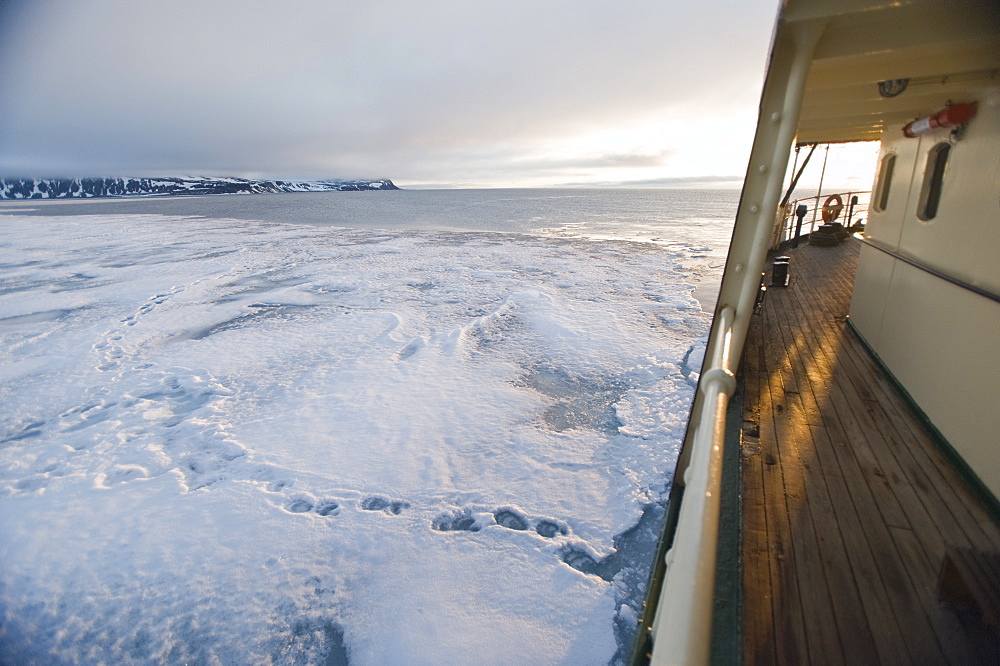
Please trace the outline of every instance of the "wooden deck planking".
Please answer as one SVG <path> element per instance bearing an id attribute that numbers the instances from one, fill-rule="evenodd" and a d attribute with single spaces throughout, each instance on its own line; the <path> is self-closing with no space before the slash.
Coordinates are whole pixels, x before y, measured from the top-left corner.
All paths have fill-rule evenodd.
<path id="1" fill-rule="evenodd" d="M 824 629 L 836 623 L 830 592 L 822 564 L 821 553 L 813 526 L 811 503 L 821 501 L 806 492 L 806 477 L 809 465 L 803 462 L 803 453 L 813 448 L 807 423 L 818 415 L 802 401 L 793 367 L 793 361 L 784 352 L 786 347 L 772 344 L 776 339 L 772 335 L 766 342 L 767 356 L 779 364 L 785 372 L 772 374 L 772 380 L 769 384 L 771 405 L 783 404 L 789 418 L 772 418 L 774 439 L 778 444 L 783 465 L 770 467 L 780 473 L 784 484 L 790 535 L 789 544 L 800 580 L 800 601 L 803 608 L 816 608 L 817 612 L 804 614 L 805 635 L 811 663 L 815 662 L 821 655 L 834 655 L 843 658 L 843 649 L 838 634 Z M 797 424 L 794 432 L 789 429 Z"/>
<path id="2" fill-rule="evenodd" d="M 858 602 L 855 584 L 843 588 L 843 580 L 854 582 L 839 529 L 829 530 L 815 529 L 815 523 L 832 514 L 838 504 L 831 498 L 826 477 L 842 482 L 839 467 L 834 460 L 822 461 L 820 457 L 808 455 L 816 449 L 816 429 L 825 430 L 821 413 L 808 382 L 786 384 L 785 397 L 793 404 L 785 406 L 794 410 L 796 401 L 801 403 L 807 425 L 794 432 L 779 433 L 779 437 L 803 442 L 805 446 L 798 450 L 800 457 L 796 465 L 785 465 L 792 473 L 787 475 L 789 495 L 804 498 L 810 511 L 792 524 L 800 524 L 804 537 L 802 544 L 816 572 L 807 588 L 812 592 L 806 607 L 817 608 L 817 612 L 806 616 L 815 618 L 808 630 L 814 662 L 821 660 L 844 661 L 851 663 L 872 663 L 875 655 L 874 642 L 867 621 L 857 614 Z M 795 353 L 795 358 L 785 370 L 801 370 L 803 365 Z M 833 638 L 850 636 L 851 640 L 842 640 L 840 649 L 833 648 Z M 851 500 L 845 494 L 838 505 L 850 508 Z M 785 339 L 786 349 L 795 349 L 795 340 Z M 780 327 L 769 326 L 770 330 L 781 331 Z M 826 629 L 833 626 L 837 627 L 836 633 Z"/>
<path id="3" fill-rule="evenodd" d="M 894 424 L 892 428 L 885 428 L 883 433 L 892 435 L 894 445 L 891 449 L 905 466 L 928 509 L 936 519 L 936 523 L 947 533 L 953 525 L 979 526 L 981 530 L 969 529 L 955 532 L 955 539 L 968 538 L 971 544 L 981 548 L 996 547 L 996 525 L 985 512 L 972 510 L 978 503 L 968 487 L 947 482 L 952 478 L 949 460 L 937 448 L 919 445 L 926 431 L 921 422 L 897 400 L 891 400 L 895 395 L 895 388 L 886 389 L 881 383 L 872 384 L 877 395 L 870 406 L 873 418 L 878 425 L 887 422 Z M 854 363 L 857 381 L 871 381 L 872 377 L 881 376 L 881 370 L 868 353 L 852 354 L 849 359 Z"/>
<path id="4" fill-rule="evenodd" d="M 891 530 L 887 531 L 869 522 L 865 527 L 869 540 L 880 545 L 883 554 L 879 561 L 879 569 L 884 577 L 888 577 L 887 584 L 892 591 L 891 599 L 895 609 L 923 608 L 923 614 L 915 613 L 911 618 L 914 631 L 907 644 L 912 656 L 926 659 L 940 646 L 942 663 L 961 654 L 960 647 L 951 640 L 952 633 L 945 625 L 948 619 L 943 617 L 931 589 L 919 584 L 910 572 L 922 570 L 913 550 L 902 547 L 903 532 L 896 532 L 897 538 L 893 539 Z M 938 528 L 927 516 L 919 500 L 909 487 L 907 478 L 899 468 L 891 446 L 872 446 L 883 439 L 877 424 L 866 419 L 866 409 L 850 409 L 861 396 L 855 395 L 858 382 L 848 377 L 848 382 L 837 382 L 832 385 L 831 395 L 838 414 L 848 416 L 846 426 L 864 435 L 865 446 L 858 447 L 859 440 L 854 441 L 854 449 L 865 454 L 863 460 L 867 470 L 869 486 L 875 495 L 879 496 L 878 506 L 884 510 L 888 508 L 884 503 L 885 491 L 898 495 L 901 513 L 883 512 L 883 522 L 890 528 L 909 529 L 911 523 L 916 524 L 918 531 L 933 540 Z M 828 359 L 832 356 L 829 345 L 823 349 Z M 839 365 L 831 370 L 834 377 L 840 369 Z M 810 283 L 809 288 L 815 290 L 815 285 Z M 911 575 L 900 575 L 904 571 Z"/>
<path id="5" fill-rule="evenodd" d="M 912 530 L 911 513 L 924 523 L 920 526 L 928 536 L 936 534 L 918 503 L 911 506 L 906 501 L 912 495 L 892 453 L 886 446 L 877 446 L 883 438 L 873 423 L 864 421 L 864 408 L 852 408 L 861 401 L 851 381 L 836 381 L 830 387 L 831 403 L 839 416 L 850 447 L 841 448 L 843 453 L 853 452 L 871 496 L 865 494 L 864 486 L 859 484 L 852 489 L 855 496 L 861 495 L 868 506 L 862 526 L 866 537 L 876 556 L 875 565 L 886 586 L 894 613 L 907 613 L 922 606 L 924 612 L 910 612 L 908 623 L 912 629 L 905 646 L 914 661 L 940 653 L 940 663 L 945 663 L 950 656 L 943 651 L 928 615 L 934 610 L 927 608 L 908 572 L 913 571 L 913 562 L 906 558 L 892 537 L 892 528 Z M 839 364 L 830 369 L 835 380 L 842 369 Z M 829 361 L 832 354 L 826 347 L 824 351 Z M 880 521 L 876 512 L 882 512 Z"/>
<path id="6" fill-rule="evenodd" d="M 782 471 L 775 463 L 782 458 L 778 448 L 779 438 L 775 436 L 775 420 L 770 417 L 773 412 L 773 395 L 780 390 L 781 377 L 773 373 L 764 373 L 760 378 L 761 404 L 760 439 L 763 468 L 764 497 L 767 541 L 771 562 L 773 628 L 775 637 L 775 648 L 779 662 L 808 660 L 804 626 L 790 621 L 790 617 L 801 615 L 802 609 L 792 543 L 789 509 L 787 502 Z M 762 359 L 766 367 L 773 364 L 773 351 L 764 340 Z"/>
<path id="7" fill-rule="evenodd" d="M 859 594 L 862 589 L 868 593 L 860 598 L 864 601 L 865 616 L 872 625 L 872 634 L 882 637 L 876 647 L 881 648 L 883 661 L 892 655 L 906 654 L 909 647 L 892 611 L 891 588 L 877 570 L 878 553 L 877 524 L 873 521 L 879 514 L 878 501 L 869 489 L 868 480 L 851 447 L 846 446 L 852 442 L 859 445 L 857 430 L 846 429 L 836 410 L 828 406 L 829 391 L 816 393 L 816 386 L 826 388 L 829 370 L 817 363 L 817 341 L 801 332 L 811 330 L 794 307 L 787 302 L 785 291 L 775 294 L 776 310 L 781 312 L 783 321 L 800 333 L 793 351 L 801 366 L 807 366 L 805 390 L 826 414 L 827 427 L 823 428 L 820 441 L 835 442 L 840 447 L 831 449 L 832 454 L 824 468 L 839 471 L 837 482 L 847 484 L 837 490 L 840 496 L 832 513 L 819 518 L 818 523 L 829 522 L 832 515 L 842 516 L 843 525 L 849 526 L 845 536 L 853 577 Z M 835 589 L 842 617 L 855 615 L 857 611 L 851 612 L 846 601 L 841 598 L 846 592 L 841 582 Z M 821 477 L 810 489 L 815 494 L 827 480 Z M 818 450 L 814 448 L 809 453 L 818 461 Z M 771 331 L 781 331 L 772 326 Z"/>
<path id="8" fill-rule="evenodd" d="M 774 648 L 772 622 L 770 564 L 764 497 L 762 493 L 742 499 L 741 508 L 745 520 L 741 535 L 743 559 L 743 578 L 759 595 L 753 605 L 744 607 L 743 620 L 744 633 L 749 639 L 744 646 L 744 655 L 747 663 L 773 663 L 777 660 Z M 762 363 L 761 356 L 763 349 L 760 344 L 749 348 L 744 360 L 747 370 L 744 390 L 759 391 Z M 755 455 L 744 458 L 741 473 L 744 478 L 753 477 L 755 486 L 763 486 L 763 461 L 758 447 Z M 749 433 L 745 433 L 744 442 L 750 445 L 759 444 L 760 434 L 759 427 Z M 755 407 L 754 424 L 759 423 L 759 402 Z"/>
<path id="9" fill-rule="evenodd" d="M 836 248 L 802 247 L 793 255 L 790 287 L 770 289 L 749 331 L 743 369 L 744 415 L 742 468 L 744 661 L 748 663 L 975 663 L 977 653 L 952 611 L 937 602 L 936 580 L 945 549 L 950 546 L 997 547 L 1000 532 L 874 360 L 845 324 L 858 252 L 857 242 L 850 241 Z"/>
<path id="10" fill-rule="evenodd" d="M 986 533 L 955 531 L 962 517 L 973 517 L 975 523 L 992 527 L 994 537 L 996 527 L 982 511 L 969 514 L 969 506 L 975 504 L 974 498 L 965 486 L 955 486 L 942 470 L 950 470 L 948 461 L 936 448 L 923 445 L 926 434 L 923 426 L 908 409 L 900 410 L 904 405 L 896 397 L 895 388 L 887 384 L 881 370 L 865 349 L 859 345 L 848 345 L 840 356 L 842 368 L 848 375 L 849 381 L 841 386 L 856 393 L 865 410 L 856 410 L 865 432 L 874 434 L 876 430 L 881 434 L 875 441 L 888 440 L 891 445 L 876 447 L 875 454 L 881 454 L 880 463 L 897 473 L 902 472 L 907 480 L 923 490 L 920 496 L 926 510 L 936 517 L 934 524 L 957 540 L 972 538 L 981 547 L 987 547 L 989 542 L 980 540 L 979 536 L 986 537 Z M 813 298 L 822 297 L 815 282 L 806 286 Z M 925 516 L 918 510 L 915 515 L 922 521 Z M 865 373 L 858 369 L 859 364 L 865 364 Z M 849 299 L 849 292 L 840 296 Z M 907 492 L 905 485 L 898 492 Z M 894 483 L 902 483 L 898 476 Z M 912 501 L 903 505 L 912 507 Z M 958 516 L 951 512 L 958 509 Z"/>

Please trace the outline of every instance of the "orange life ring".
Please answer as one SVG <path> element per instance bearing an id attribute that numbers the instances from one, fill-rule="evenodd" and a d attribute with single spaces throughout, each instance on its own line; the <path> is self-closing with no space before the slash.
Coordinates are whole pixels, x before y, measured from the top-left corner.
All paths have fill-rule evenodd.
<path id="1" fill-rule="evenodd" d="M 830 223 L 838 218 L 843 208 L 843 202 L 840 196 L 836 194 L 828 197 L 824 203 L 822 210 L 822 216 L 825 223 Z"/>

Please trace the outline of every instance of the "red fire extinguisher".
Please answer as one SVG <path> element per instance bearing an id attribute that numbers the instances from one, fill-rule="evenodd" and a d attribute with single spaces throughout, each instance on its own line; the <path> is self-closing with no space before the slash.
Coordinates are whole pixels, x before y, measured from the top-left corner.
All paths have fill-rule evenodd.
<path id="1" fill-rule="evenodd" d="M 938 128 L 955 126 L 967 123 L 976 114 L 976 107 L 974 103 L 956 103 L 948 106 L 931 116 L 912 121 L 902 128 L 905 136 L 912 138 Z"/>

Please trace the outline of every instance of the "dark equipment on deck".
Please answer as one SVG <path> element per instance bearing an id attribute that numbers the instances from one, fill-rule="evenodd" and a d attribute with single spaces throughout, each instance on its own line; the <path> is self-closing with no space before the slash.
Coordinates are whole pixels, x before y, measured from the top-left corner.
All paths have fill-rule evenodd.
<path id="1" fill-rule="evenodd" d="M 797 218 L 796 228 L 794 238 L 792 245 L 793 247 L 797 247 L 798 245 L 804 218 L 808 210 L 808 206 L 805 204 L 799 204 L 796 209 L 795 214 Z"/>
<path id="2" fill-rule="evenodd" d="M 786 287 L 788 282 L 790 257 L 786 256 L 778 256 L 773 259 L 771 281 L 770 286 L 775 287 Z"/>

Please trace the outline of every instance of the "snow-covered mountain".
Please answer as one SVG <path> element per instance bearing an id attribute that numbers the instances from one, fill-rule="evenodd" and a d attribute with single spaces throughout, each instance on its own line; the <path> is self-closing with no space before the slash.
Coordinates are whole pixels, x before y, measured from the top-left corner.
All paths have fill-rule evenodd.
<path id="1" fill-rule="evenodd" d="M 226 177 L 173 177 L 139 178 L 114 177 L 108 178 L 46 179 L 14 178 L 0 179 L 0 199 L 90 198 L 97 197 L 185 195 L 286 192 L 381 190 L 399 190 L 389 179 L 373 180 L 353 180 L 333 179 L 309 181 L 262 180 Z"/>

